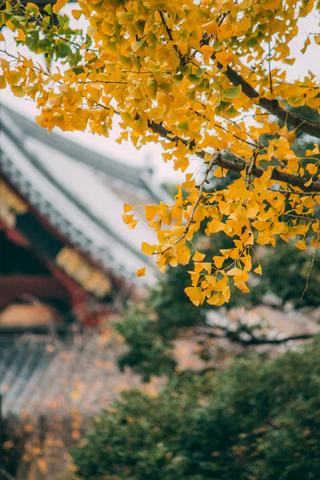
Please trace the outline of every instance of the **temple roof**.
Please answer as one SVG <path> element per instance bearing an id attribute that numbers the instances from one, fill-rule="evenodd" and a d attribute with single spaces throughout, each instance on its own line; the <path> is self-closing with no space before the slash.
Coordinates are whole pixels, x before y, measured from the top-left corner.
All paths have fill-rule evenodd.
<path id="1" fill-rule="evenodd" d="M 141 241 L 154 242 L 153 234 L 146 223 L 142 220 L 133 232 L 122 223 L 123 203 L 139 204 L 156 203 L 166 199 L 166 194 L 155 181 L 150 170 L 123 163 L 78 144 L 62 135 L 54 133 L 47 134 L 46 130 L 40 127 L 33 121 L 2 105 L 1 110 L 1 170 L 5 177 L 24 199 L 63 236 L 80 251 L 96 263 L 127 278 L 133 278 L 137 269 L 144 265 L 145 259 L 140 250 Z"/>
<path id="2" fill-rule="evenodd" d="M 74 340 L 62 341 L 51 335 L 6 335 L 2 332 L 0 339 L 0 394 L 2 398 L 2 413 L 19 415 L 23 411 L 33 415 L 43 413 L 69 413 L 74 409 L 78 409 L 85 413 L 91 413 L 98 412 L 116 398 L 120 391 L 125 388 L 138 386 L 138 378 L 130 374 L 121 374 L 116 365 L 116 357 L 121 351 L 121 344 L 115 339 L 108 339 L 108 330 L 101 334 L 96 330 L 87 330 L 82 335 L 75 333 Z"/>

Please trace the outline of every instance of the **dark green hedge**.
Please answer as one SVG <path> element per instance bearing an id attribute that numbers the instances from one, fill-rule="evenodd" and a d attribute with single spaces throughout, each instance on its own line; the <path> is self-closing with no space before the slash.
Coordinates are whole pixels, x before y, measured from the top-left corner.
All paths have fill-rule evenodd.
<path id="1" fill-rule="evenodd" d="M 245 480 L 287 480 L 320 479 L 320 342 L 316 341 L 302 351 L 290 352 L 270 360 L 255 357 L 244 360 L 237 360 L 228 371 L 181 379 L 177 377 L 172 380 L 168 389 L 157 398 L 150 398 L 136 391 L 127 391 L 110 411 L 103 412 L 85 439 L 85 444 L 72 452 L 79 478 L 85 480 Z"/>

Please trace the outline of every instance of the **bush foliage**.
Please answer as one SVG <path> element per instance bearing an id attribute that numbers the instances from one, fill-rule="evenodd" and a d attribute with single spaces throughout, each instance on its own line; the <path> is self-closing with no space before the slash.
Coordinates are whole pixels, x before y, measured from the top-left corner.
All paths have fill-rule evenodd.
<path id="1" fill-rule="evenodd" d="M 300 351 L 293 351 L 269 360 L 257 357 L 236 360 L 228 371 L 188 377 L 174 377 L 165 391 L 156 398 L 151 398 L 137 391 L 125 392 L 109 411 L 104 411 L 86 436 L 84 444 L 72 452 L 79 478 L 84 480 L 188 480 L 295 480 L 320 478 L 320 360 L 319 341 Z"/>

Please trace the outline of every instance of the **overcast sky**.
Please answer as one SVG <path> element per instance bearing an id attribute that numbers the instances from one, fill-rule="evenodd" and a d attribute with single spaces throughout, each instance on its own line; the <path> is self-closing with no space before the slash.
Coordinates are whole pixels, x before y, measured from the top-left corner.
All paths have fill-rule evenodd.
<path id="1" fill-rule="evenodd" d="M 133 162 L 140 165 L 147 162 L 153 166 L 157 173 L 159 180 L 169 180 L 174 181 L 178 180 L 180 175 L 173 171 L 172 164 L 166 164 L 162 161 L 161 154 L 161 146 L 154 144 L 143 146 L 140 150 L 136 150 L 130 141 L 124 142 L 120 145 L 115 141 L 119 137 L 120 127 L 116 124 L 109 138 L 100 137 L 86 132 L 62 132 L 58 129 L 54 130 L 76 141 L 81 142 L 97 150 L 101 153 L 105 153 L 124 162 Z M 303 79 L 310 69 L 318 78 L 320 84 L 320 56 L 319 47 L 312 42 L 304 55 L 300 52 L 306 38 L 306 33 L 310 32 L 314 33 L 319 31 L 319 17 L 312 12 L 308 17 L 300 21 L 299 30 L 299 35 L 290 43 L 291 53 L 290 57 L 296 57 L 296 63 L 292 66 L 287 66 L 288 78 L 292 80 L 298 78 Z M 40 112 L 36 108 L 32 101 L 14 97 L 9 89 L 0 91 L 1 101 L 4 103 L 29 117 L 33 117 Z M 8 49 L 11 53 L 16 53 L 16 49 L 11 31 L 5 29 L 4 34 L 6 38 L 12 38 L 12 41 L 9 40 L 7 45 Z M 62 11 L 68 14 L 74 6 L 67 5 Z M 27 49 L 21 48 L 20 52 L 27 56 L 29 53 Z M 195 165 L 192 165 L 190 169 L 195 170 Z"/>

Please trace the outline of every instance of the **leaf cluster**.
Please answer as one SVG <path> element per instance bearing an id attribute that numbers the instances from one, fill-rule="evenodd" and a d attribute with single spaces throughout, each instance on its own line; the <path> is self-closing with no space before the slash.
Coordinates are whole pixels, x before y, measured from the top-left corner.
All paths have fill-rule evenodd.
<path id="1" fill-rule="evenodd" d="M 17 45 L 25 45 L 33 52 L 61 61 L 64 68 L 54 65 L 45 72 L 34 59 L 8 53 L 5 36 L 1 34 L 2 49 L 0 87 L 9 87 L 17 97 L 28 97 L 37 102 L 40 113 L 36 118 L 38 124 L 48 129 L 89 131 L 107 137 L 117 117 L 122 131 L 118 143 L 129 139 L 138 149 L 151 141 L 162 145 L 164 162 L 171 161 L 173 168 L 186 173 L 172 204 L 146 205 L 145 217 L 157 236 L 153 245 L 143 242 L 142 251 L 147 256 L 154 255 L 161 273 L 171 266 L 194 264 L 189 268 L 191 283 L 185 290 L 193 304 L 219 306 L 230 302 L 232 287 L 248 293 L 249 276 L 262 274 L 261 266 L 254 267 L 256 245 L 276 245 L 280 238 L 286 242 L 294 239 L 298 249 L 318 248 L 320 230 L 319 216 L 320 192 L 319 153 L 320 119 L 310 117 L 305 108 L 320 109 L 319 85 L 310 69 L 304 79 L 287 80 L 286 65 L 295 63 L 295 58 L 290 58 L 290 42 L 299 35 L 299 19 L 315 14 L 320 5 L 314 0 L 245 0 L 240 3 L 231 0 L 171 2 L 167 0 L 83 0 L 72 14 L 76 22 L 83 16 L 87 29 L 70 29 L 68 17 L 59 13 L 67 1 L 59 0 L 53 7 L 46 7 L 40 12 L 37 5 L 5 2 L 0 22 L 14 32 Z M 214 237 L 221 231 L 233 241 L 229 248 L 222 247 L 217 255 L 204 262 L 204 252 L 194 249 L 194 238 L 205 221 L 205 236 Z M 312 137 L 312 147 L 302 154 L 295 147 L 296 138 L 303 133 Z M 135 206 L 126 205 L 122 221 L 132 229 L 136 227 Z M 202 180 L 188 170 L 194 155 L 200 159 L 205 169 Z M 225 188 L 206 190 L 213 178 L 225 178 Z M 312 44 L 320 44 L 320 36 L 308 33 L 302 53 Z M 142 265 L 137 272 L 138 277 L 145 275 L 147 268 Z M 264 134 L 266 143 L 259 141 Z M 291 108 L 302 108 L 298 113 Z"/>

